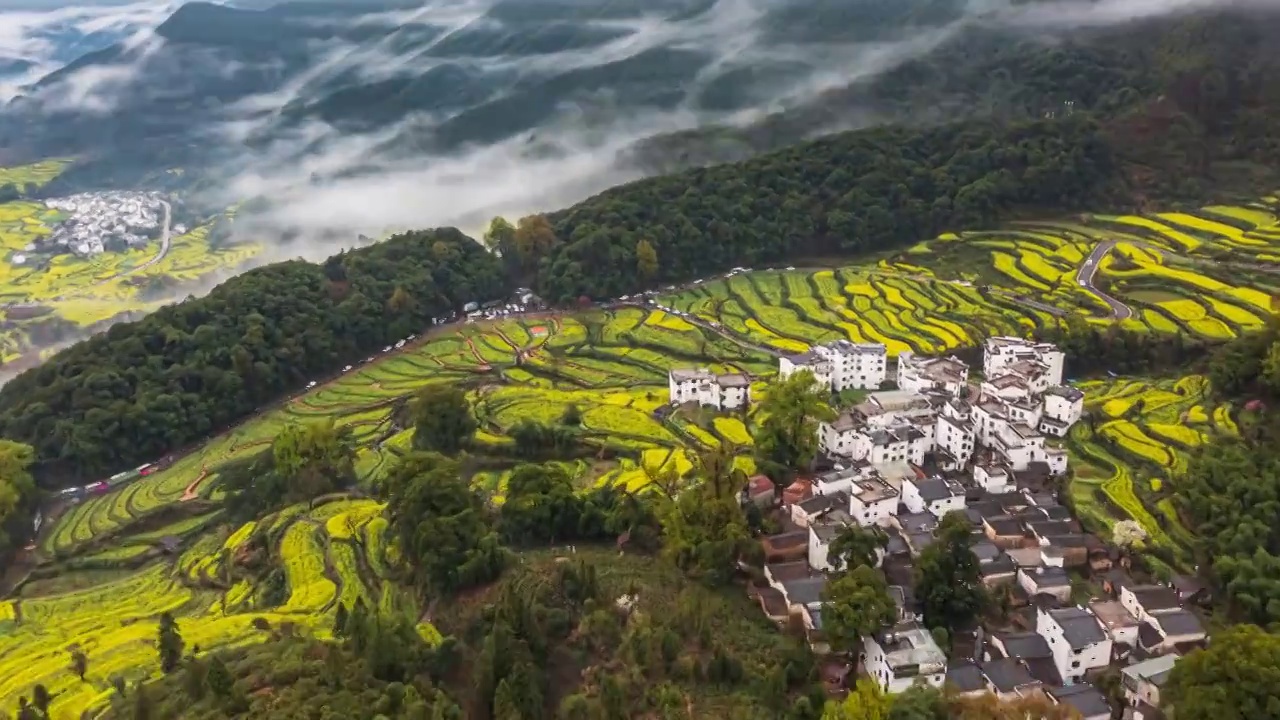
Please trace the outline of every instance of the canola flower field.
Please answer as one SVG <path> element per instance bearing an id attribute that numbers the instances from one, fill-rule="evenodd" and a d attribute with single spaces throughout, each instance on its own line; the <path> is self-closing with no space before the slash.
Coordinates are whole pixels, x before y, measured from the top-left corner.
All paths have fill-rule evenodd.
<path id="1" fill-rule="evenodd" d="M 54 716 L 72 718 L 105 702 L 111 673 L 139 677 L 155 671 L 154 629 L 159 612 L 174 611 L 188 643 L 206 647 L 253 642 L 284 621 L 325 634 L 337 603 L 363 602 L 416 611 L 394 587 L 395 556 L 377 503 L 355 499 L 286 508 L 246 526 L 231 527 L 220 514 L 219 468 L 264 449 L 291 422 L 329 418 L 350 429 L 359 445 L 357 469 L 363 483 L 375 482 L 410 445 L 412 431 L 397 425 L 398 409 L 428 383 L 448 383 L 465 388 L 478 420 L 474 451 L 498 456 L 510 445 L 510 430 L 524 420 L 555 421 L 572 405 L 582 412 L 582 435 L 592 452 L 562 463 L 581 488 L 609 483 L 640 491 L 658 472 L 689 469 L 691 453 L 727 442 L 740 449 L 746 471 L 756 413 L 654 412 L 667 403 L 667 372 L 674 367 L 702 367 L 751 375 L 756 400 L 766 395 L 778 355 L 837 338 L 885 343 L 891 352 L 943 353 L 995 334 L 1025 335 L 1075 314 L 1099 323 L 1111 322 L 1107 303 L 1078 282 L 1079 271 L 1102 242 L 1115 244 L 1101 259 L 1094 282 L 1135 312 L 1128 325 L 1155 332 L 1188 332 L 1225 338 L 1254 328 L 1269 316 L 1277 278 L 1265 270 L 1271 253 L 1280 251 L 1275 199 L 1255 205 L 1210 209 L 1191 215 L 1079 219 L 1077 225 L 1020 225 L 1003 232 L 948 234 L 876 263 L 843 268 L 756 271 L 704 282 L 657 297 L 655 303 L 446 326 L 262 413 L 150 476 L 68 508 L 38 539 L 43 574 L 0 603 L 0 707 L 10 707 L 38 681 L 58 693 Z M 1235 432 L 1230 407 L 1208 405 L 1204 378 L 1083 381 L 1090 416 L 1066 441 L 1077 472 L 1069 493 L 1090 529 L 1103 531 L 1119 519 L 1135 518 L 1148 532 L 1148 545 L 1170 564 L 1186 563 L 1193 538 L 1180 521 L 1169 491 L 1191 450 L 1211 436 Z M 238 561 L 251 547 L 268 548 L 288 587 L 280 604 L 263 605 L 264 591 L 237 574 Z M 487 469 L 472 477 L 474 486 L 500 504 L 509 470 Z M 80 683 L 67 671 L 70 650 L 79 647 L 90 656 L 90 683 Z M 1194 302 L 1204 313 L 1194 317 L 1182 300 Z M 177 537 L 180 547 L 171 555 L 164 547 Z"/>

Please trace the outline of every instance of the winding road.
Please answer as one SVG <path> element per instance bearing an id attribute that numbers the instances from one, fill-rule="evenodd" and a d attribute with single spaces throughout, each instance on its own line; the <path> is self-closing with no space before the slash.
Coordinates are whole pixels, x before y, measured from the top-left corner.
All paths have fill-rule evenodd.
<path id="1" fill-rule="evenodd" d="M 1087 258 L 1077 274 L 1076 279 L 1078 285 L 1082 288 L 1095 294 L 1109 306 L 1114 320 L 1124 320 L 1133 316 L 1133 311 L 1128 306 L 1098 289 L 1093 281 L 1101 261 L 1104 257 L 1114 249 L 1117 241 L 1107 240 L 1098 244 Z"/>

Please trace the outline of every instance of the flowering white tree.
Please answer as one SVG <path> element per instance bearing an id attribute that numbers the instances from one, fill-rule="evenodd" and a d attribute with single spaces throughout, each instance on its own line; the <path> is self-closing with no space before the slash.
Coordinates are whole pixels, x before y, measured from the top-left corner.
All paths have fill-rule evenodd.
<path id="1" fill-rule="evenodd" d="M 1147 533 L 1136 520 L 1124 520 L 1116 523 L 1113 529 L 1113 543 L 1119 547 L 1128 549 L 1140 545 L 1147 537 Z"/>

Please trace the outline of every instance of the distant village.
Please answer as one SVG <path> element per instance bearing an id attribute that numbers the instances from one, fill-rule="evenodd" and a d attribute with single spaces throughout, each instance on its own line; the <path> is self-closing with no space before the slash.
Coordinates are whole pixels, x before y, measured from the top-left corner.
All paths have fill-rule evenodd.
<path id="1" fill-rule="evenodd" d="M 992 692 L 1005 699 L 1037 694 L 1075 709 L 1086 720 L 1108 720 L 1114 711 L 1106 695 L 1090 681 L 1112 666 L 1120 671 L 1126 720 L 1159 719 L 1159 690 L 1178 656 L 1207 641 L 1206 629 L 1189 605 L 1206 601 L 1206 587 L 1191 577 L 1175 577 L 1170 585 L 1137 583 L 1128 575 L 1128 558 L 1115 547 L 1088 533 L 1057 498 L 1055 488 L 1068 469 L 1068 454 L 1058 442 L 1083 415 L 1084 393 L 1063 383 L 1064 354 L 1055 345 L 996 336 L 985 341 L 981 379 L 971 379 L 969 365 L 955 357 L 921 357 L 904 351 L 892 367 L 884 345 L 837 341 L 779 359 L 779 377 L 809 370 L 824 389 L 866 391 L 865 397 L 818 427 L 819 456 L 812 469 L 778 494 L 767 476 L 752 477 L 742 499 L 773 513 L 784 531 L 764 538 L 764 580 L 750 588 L 765 614 L 780 625 L 800 622 L 815 652 L 830 653 L 823 636 L 823 591 L 834 568 L 828 557 L 831 543 L 848 526 L 878 527 L 889 539 L 878 558 L 898 610 L 898 623 L 864 639 L 858 659 L 862 671 L 888 693 L 899 693 L 920 682 L 966 694 Z M 914 596 L 915 560 L 934 540 L 941 518 L 955 511 L 967 516 L 984 585 L 993 590 L 1006 585 L 1013 609 L 1006 624 L 981 627 L 969 637 L 953 637 L 950 658 L 920 621 Z M 691 403 L 719 410 L 744 410 L 751 401 L 750 379 L 743 375 L 677 368 L 668 374 L 671 404 Z M 823 675 L 836 693 L 852 684 L 846 676 L 858 668 L 830 656 Z"/>
<path id="2" fill-rule="evenodd" d="M 27 263 L 32 255 L 52 255 L 70 253 L 84 257 L 100 254 L 109 251 L 121 251 L 145 245 L 159 234 L 163 221 L 163 196 L 156 192 L 108 191 L 83 193 L 43 201 L 46 207 L 60 212 L 65 218 L 54 227 L 52 233 L 26 245 L 22 252 L 12 256 L 9 261 L 17 265 Z M 185 232 L 185 228 L 177 226 L 172 229 L 176 235 Z"/>

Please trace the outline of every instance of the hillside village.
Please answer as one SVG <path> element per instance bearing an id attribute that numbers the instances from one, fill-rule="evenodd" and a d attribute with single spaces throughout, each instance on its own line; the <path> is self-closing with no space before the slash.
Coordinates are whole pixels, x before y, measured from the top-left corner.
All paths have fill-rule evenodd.
<path id="1" fill-rule="evenodd" d="M 904 352 L 892 367 L 884 345 L 837 341 L 778 359 L 780 379 L 805 370 L 836 397 L 862 397 L 817 427 L 820 452 L 811 472 L 778 493 L 767 476 L 752 477 L 742 499 L 774 514 L 783 531 L 763 538 L 764 576 L 749 589 L 766 615 L 781 626 L 801 624 L 815 652 L 830 654 L 823 633 L 823 592 L 838 568 L 828 555 L 832 544 L 847 527 L 878 528 L 887 540 L 877 557 L 898 611 L 898 623 L 864 639 L 857 666 L 829 656 L 825 675 L 832 692 L 844 692 L 855 669 L 875 680 L 886 693 L 898 693 L 919 682 L 977 695 L 989 690 L 1004 699 L 1038 694 L 1076 709 L 1086 720 L 1112 718 L 1112 704 L 1094 681 L 1111 667 L 1120 670 L 1126 720 L 1158 719 L 1159 689 L 1177 657 L 1208 640 L 1205 627 L 1188 605 L 1206 601 L 1204 587 L 1192 578 L 1176 577 L 1171 586 L 1138 583 L 1128 575 L 1129 560 L 1119 549 L 1088 533 L 1056 494 L 1069 467 L 1060 439 L 1083 417 L 1084 393 L 1063 382 L 1064 353 L 1053 345 L 1006 336 L 985 340 L 980 378 L 973 379 L 969 365 L 956 357 L 923 357 Z M 915 595 L 915 561 L 934 540 L 939 524 L 948 513 L 963 513 L 971 527 L 971 548 L 980 565 L 983 585 L 1009 609 L 998 622 L 989 620 L 968 636 L 951 638 L 949 654 L 923 625 Z M 693 403 L 721 411 L 745 411 L 751 401 L 750 379 L 743 375 L 679 369 L 669 372 L 671 404 Z"/>

